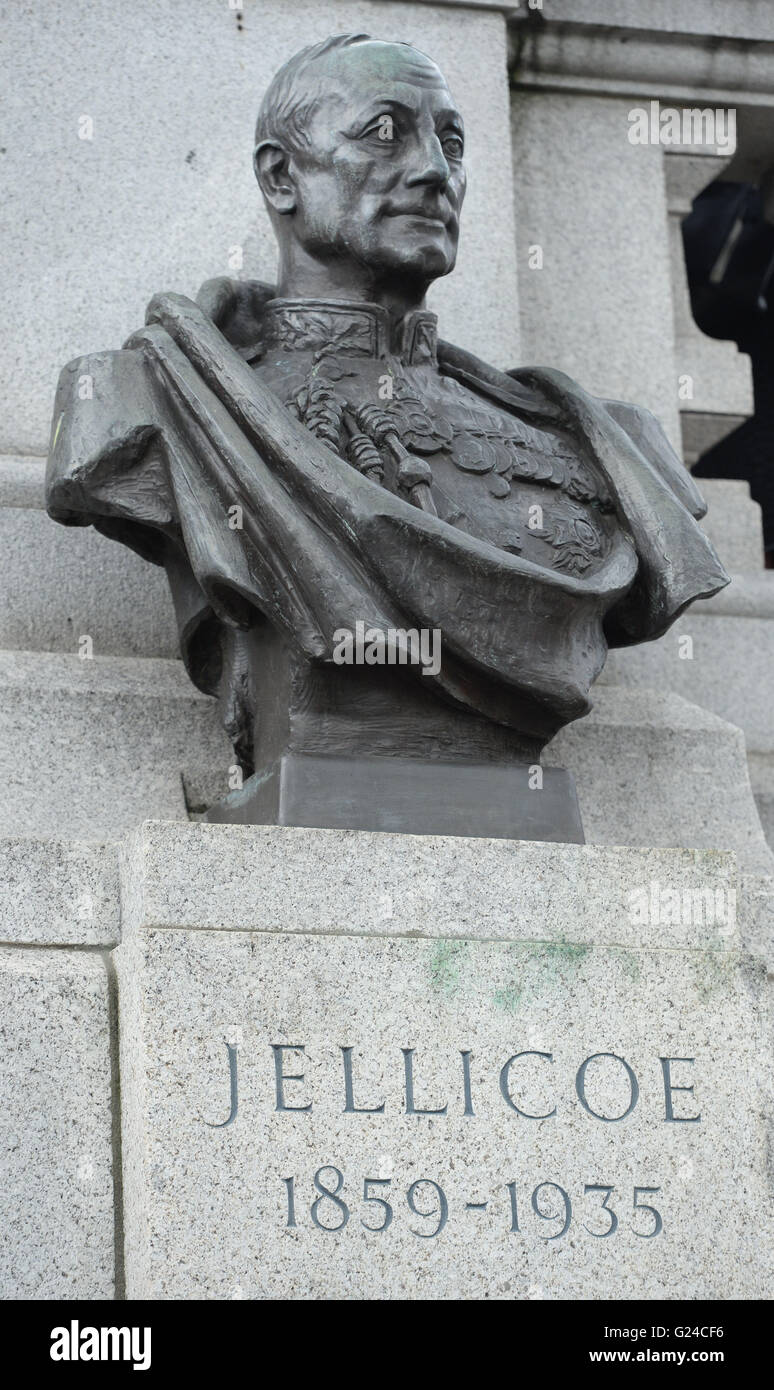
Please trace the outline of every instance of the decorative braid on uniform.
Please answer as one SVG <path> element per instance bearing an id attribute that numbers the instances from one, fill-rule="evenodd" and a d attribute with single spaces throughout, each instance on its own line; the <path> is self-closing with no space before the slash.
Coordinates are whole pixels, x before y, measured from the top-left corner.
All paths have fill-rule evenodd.
<path id="1" fill-rule="evenodd" d="M 370 437 L 358 429 L 350 409 L 344 411 L 344 422 L 349 435 L 348 444 L 348 455 L 350 460 L 360 472 L 374 481 L 379 483 L 383 483 L 384 469 L 382 458 L 378 449 Z"/>
<path id="2" fill-rule="evenodd" d="M 389 413 L 370 403 L 355 410 L 356 425 L 378 445 L 387 449 L 398 466 L 397 473 L 397 484 L 407 492 L 414 505 L 436 516 L 437 510 L 431 491 L 432 472 L 428 464 L 422 459 L 410 453 L 403 444 L 398 433 L 395 420 Z"/>
<path id="3" fill-rule="evenodd" d="M 319 439 L 330 446 L 334 451 L 339 452 L 343 425 L 344 406 L 337 396 L 332 385 L 324 379 L 318 379 L 309 383 L 299 394 L 297 401 L 303 422 L 310 431 Z"/>

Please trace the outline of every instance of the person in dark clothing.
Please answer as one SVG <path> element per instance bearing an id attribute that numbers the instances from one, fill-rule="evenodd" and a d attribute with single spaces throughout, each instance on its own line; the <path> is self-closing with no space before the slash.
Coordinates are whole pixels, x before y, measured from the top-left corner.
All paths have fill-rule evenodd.
<path id="1" fill-rule="evenodd" d="M 710 337 L 735 341 L 740 351 L 751 357 L 755 414 L 700 456 L 692 471 L 697 477 L 742 479 L 748 481 L 752 498 L 761 506 L 767 568 L 774 568 L 774 226 L 765 219 L 762 193 L 754 184 L 716 181 L 700 193 L 683 225 L 684 248 L 693 316 L 699 328 Z"/>

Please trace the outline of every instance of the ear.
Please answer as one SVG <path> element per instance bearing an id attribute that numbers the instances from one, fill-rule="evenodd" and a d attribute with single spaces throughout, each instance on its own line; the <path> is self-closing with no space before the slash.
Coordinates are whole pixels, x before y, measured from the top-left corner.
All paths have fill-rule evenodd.
<path id="1" fill-rule="evenodd" d="M 278 213 L 285 214 L 294 212 L 296 208 L 296 192 L 289 155 L 278 143 L 266 140 L 257 145 L 253 157 L 255 174 L 264 197 L 269 205 Z"/>

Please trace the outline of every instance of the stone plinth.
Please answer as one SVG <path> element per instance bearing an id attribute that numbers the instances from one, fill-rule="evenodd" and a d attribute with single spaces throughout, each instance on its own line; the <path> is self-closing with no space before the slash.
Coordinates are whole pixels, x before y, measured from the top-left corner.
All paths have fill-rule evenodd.
<path id="1" fill-rule="evenodd" d="M 125 861 L 124 939 L 119 952 L 127 1295 L 160 1299 L 761 1297 L 771 1285 L 763 1119 L 766 1036 L 761 967 L 739 952 L 730 894 L 735 884 L 732 856 L 700 852 L 624 850 L 281 828 L 155 825 L 138 832 Z M 717 910 L 711 925 L 697 906 L 710 888 Z M 672 926 L 662 920 L 669 902 L 688 904 Z"/>

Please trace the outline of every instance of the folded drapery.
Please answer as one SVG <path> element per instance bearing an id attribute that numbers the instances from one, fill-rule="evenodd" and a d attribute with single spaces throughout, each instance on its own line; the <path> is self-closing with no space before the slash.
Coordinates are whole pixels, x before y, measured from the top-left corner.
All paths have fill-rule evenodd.
<path id="1" fill-rule="evenodd" d="M 90 524 L 167 569 L 188 670 L 199 688 L 222 697 L 226 726 L 249 767 L 249 731 L 254 716 L 239 633 L 268 620 L 311 661 L 331 660 L 335 631 L 361 621 L 376 627 L 441 628 L 443 668 L 431 679 L 445 698 L 543 740 L 589 709 L 588 689 L 604 663 L 607 646 L 657 638 L 692 599 L 714 593 L 729 580 L 695 519 L 703 512 L 702 500 L 653 417 L 635 407 L 593 399 L 560 373 L 536 368 L 503 374 L 449 344 L 439 345 L 439 369 L 527 420 L 558 419 L 610 491 L 619 525 L 611 551 L 592 577 L 548 570 L 441 521 L 363 475 L 311 434 L 257 378 L 239 350 L 258 334 L 266 287 L 215 283 L 202 298 L 224 327 L 223 332 L 201 304 L 167 293 L 150 302 L 146 325 L 118 352 L 95 354 L 72 363 L 62 372 L 56 401 L 47 485 L 49 515 L 66 524 Z"/>

